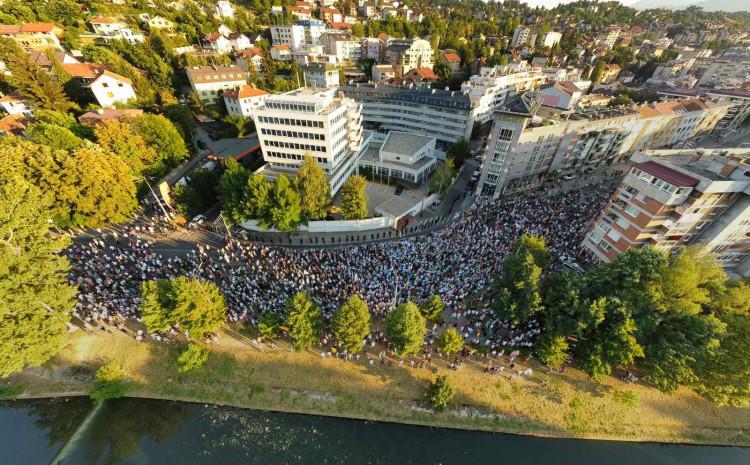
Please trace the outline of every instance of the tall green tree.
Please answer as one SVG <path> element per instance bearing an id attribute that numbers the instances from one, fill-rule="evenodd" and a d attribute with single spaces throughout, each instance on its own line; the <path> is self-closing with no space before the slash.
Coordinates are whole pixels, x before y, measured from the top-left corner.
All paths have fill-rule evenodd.
<path id="1" fill-rule="evenodd" d="M 265 176 L 259 175 L 249 175 L 240 210 L 249 218 L 257 218 L 261 220 L 261 225 L 267 228 L 273 226 L 269 218 L 269 211 L 271 206 L 273 185 Z"/>
<path id="2" fill-rule="evenodd" d="M 28 139 L 38 144 L 45 145 L 55 148 L 65 150 L 72 150 L 82 146 L 83 140 L 78 137 L 69 129 L 65 127 L 45 122 L 40 122 L 32 125 L 28 129 L 26 133 Z"/>
<path id="3" fill-rule="evenodd" d="M 516 324 L 525 322 L 542 310 L 542 302 L 540 289 L 541 269 L 536 263 L 530 251 L 519 253 L 509 256 L 504 262 L 502 271 L 494 285 L 497 293 L 494 304 L 495 313 L 501 320 L 509 320 Z"/>
<path id="4" fill-rule="evenodd" d="M 145 141 L 132 125 L 124 121 L 112 120 L 98 125 L 95 129 L 95 133 L 97 141 L 104 149 L 118 156 L 131 168 L 131 172 L 136 175 L 140 175 L 148 168 L 157 161 L 157 153 L 155 149 L 149 145 Z"/>
<path id="5" fill-rule="evenodd" d="M 359 296 L 355 295 L 347 300 L 338 310 L 333 317 L 332 324 L 332 328 L 334 339 L 340 343 L 342 348 L 348 352 L 354 354 L 358 353 L 362 350 L 365 337 L 369 334 L 370 328 L 370 312 L 366 303 Z"/>
<path id="6" fill-rule="evenodd" d="M 446 154 L 447 158 L 454 161 L 455 169 L 459 169 L 470 156 L 469 143 L 463 138 L 462 138 L 451 145 L 448 150 Z"/>
<path id="7" fill-rule="evenodd" d="M 271 203 L 268 212 L 268 222 L 275 228 L 280 231 L 286 232 L 296 230 L 302 219 L 302 208 L 300 202 L 300 196 L 287 176 L 283 174 L 274 182 L 271 192 Z"/>
<path id="8" fill-rule="evenodd" d="M 386 318 L 385 325 L 385 330 L 387 338 L 393 345 L 396 352 L 401 356 L 412 355 L 418 353 L 424 342 L 424 336 L 426 332 L 425 321 L 420 312 L 418 307 L 412 302 L 407 302 L 397 306 L 394 310 L 390 312 Z"/>
<path id="9" fill-rule="evenodd" d="M 546 245 L 544 237 L 524 234 L 511 245 L 510 253 L 513 255 L 523 255 L 527 252 L 531 254 L 534 259 L 534 263 L 541 268 L 545 268 L 549 261 L 549 257 L 550 253 Z"/>
<path id="10" fill-rule="evenodd" d="M 286 305 L 285 320 L 288 327 L 288 332 L 296 351 L 302 351 L 311 347 L 319 341 L 322 328 L 322 318 L 319 306 L 313 302 L 311 298 L 304 292 L 297 292 L 293 297 L 289 299 Z"/>
<path id="11" fill-rule="evenodd" d="M 435 171 L 428 181 L 428 185 L 430 192 L 436 193 L 442 195 L 450 188 L 455 174 L 455 165 L 452 159 L 448 158 L 445 163 L 439 164 Z"/>
<path id="12" fill-rule="evenodd" d="M 450 355 L 458 352 L 462 350 L 464 345 L 463 337 L 461 335 L 455 328 L 450 327 L 443 331 L 438 340 L 438 345 L 443 353 Z"/>
<path id="13" fill-rule="evenodd" d="M 172 280 L 143 281 L 141 288 L 141 309 L 144 322 L 150 332 L 164 332 L 176 326 L 190 338 L 201 338 L 207 333 L 215 333 L 226 318 L 226 305 L 224 299 L 215 283 L 189 278 L 185 276 L 179 276 Z"/>
<path id="14" fill-rule="evenodd" d="M 435 411 L 441 411 L 450 405 L 455 395 L 455 391 L 445 375 L 442 375 L 437 377 L 435 381 L 429 385 L 428 389 L 425 396 L 427 401 Z"/>
<path id="15" fill-rule="evenodd" d="M 62 86 L 41 68 L 34 63 L 26 52 L 20 49 L 12 39 L 0 38 L 0 61 L 4 62 L 10 74 L 3 76 L 7 83 L 15 89 L 18 94 L 29 99 L 40 108 L 66 112 L 75 106 L 68 98 Z"/>
<path id="16" fill-rule="evenodd" d="M 330 188 L 330 184 L 326 175 L 321 165 L 311 155 L 305 155 L 303 162 L 299 169 L 295 180 L 301 199 L 301 204 L 302 212 L 309 220 L 320 220 L 326 218 L 331 200 Z"/>
<path id="17" fill-rule="evenodd" d="M 426 320 L 433 322 L 439 322 L 443 320 L 443 313 L 445 306 L 441 298 L 437 295 L 432 295 L 421 304 L 420 309 Z"/>
<path id="18" fill-rule="evenodd" d="M 174 123 L 164 116 L 148 113 L 144 114 L 128 122 L 135 128 L 137 134 L 143 139 L 147 146 L 156 151 L 158 159 L 168 168 L 176 167 L 188 157 L 188 150 L 183 137 L 178 130 Z"/>
<path id="19" fill-rule="evenodd" d="M 0 145 L 0 182 L 6 182 L 11 174 L 18 174 L 54 197 L 54 213 L 51 217 L 55 225 L 62 228 L 74 226 L 97 227 L 107 224 L 123 222 L 128 219 L 137 206 L 135 197 L 136 189 L 128 168 L 118 157 L 106 153 L 96 146 L 89 143 L 73 151 L 57 150 L 50 147 L 17 138 L 7 138 Z"/>
<path id="20" fill-rule="evenodd" d="M 43 194 L 41 190 L 20 177 L 0 181 L 0 379 L 16 373 L 29 366 L 41 365 L 55 355 L 62 346 L 66 333 L 66 325 L 75 306 L 76 288 L 68 284 L 67 275 L 70 266 L 66 257 L 57 253 L 68 245 L 67 237 L 50 235 L 51 225 L 49 221 L 53 214 L 53 195 L 48 192 Z"/>
<path id="21" fill-rule="evenodd" d="M 226 221 L 231 224 L 239 224 L 249 218 L 243 203 L 245 192 L 250 175 L 248 171 L 233 158 L 226 159 L 224 171 L 219 179 L 216 191 L 221 204 L 221 210 Z"/>
<path id="22" fill-rule="evenodd" d="M 367 182 L 365 178 L 360 176 L 350 176 L 341 188 L 341 194 L 340 192 L 341 201 L 339 205 L 342 217 L 346 220 L 353 220 L 366 218 L 368 213 L 367 204 L 367 199 L 365 191 Z"/>

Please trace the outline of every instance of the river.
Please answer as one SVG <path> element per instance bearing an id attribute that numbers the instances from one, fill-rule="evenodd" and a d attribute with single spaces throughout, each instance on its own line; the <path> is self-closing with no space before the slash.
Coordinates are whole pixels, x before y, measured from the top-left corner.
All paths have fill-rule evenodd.
<path id="1" fill-rule="evenodd" d="M 164 401 L 135 399 L 110 400 L 96 409 L 86 398 L 0 402 L 0 464 L 5 465 L 199 465 L 350 464 L 425 464 L 600 465 L 660 465 L 745 465 L 750 464 L 750 449 L 737 448 L 535 438 L 522 436 L 412 426 Z"/>

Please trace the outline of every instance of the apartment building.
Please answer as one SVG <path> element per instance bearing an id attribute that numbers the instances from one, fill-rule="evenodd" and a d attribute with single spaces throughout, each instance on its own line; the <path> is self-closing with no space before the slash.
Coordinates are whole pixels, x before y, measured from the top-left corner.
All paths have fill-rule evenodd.
<path id="1" fill-rule="evenodd" d="M 55 24 L 49 23 L 27 23 L 23 24 L 0 25 L 0 37 L 4 37 L 12 39 L 18 46 L 27 51 L 41 51 L 55 49 L 64 50 L 58 39 L 63 35 L 63 29 Z"/>
<path id="2" fill-rule="evenodd" d="M 361 54 L 362 58 L 372 59 L 378 62 L 382 59 L 384 52 L 385 44 L 382 40 L 378 38 L 369 37 L 367 38 L 363 38 L 361 42 Z"/>
<path id="3" fill-rule="evenodd" d="M 299 21 L 291 25 L 274 25 L 270 26 L 273 45 L 288 45 L 293 51 L 309 45 L 320 45 L 320 38 L 322 34 L 326 32 L 326 24 L 318 20 L 310 20 L 306 21 Z"/>
<path id="4" fill-rule="evenodd" d="M 551 31 L 544 34 L 542 41 L 542 46 L 547 48 L 551 48 L 560 43 L 562 36 L 560 32 Z"/>
<path id="5" fill-rule="evenodd" d="M 401 77 L 410 70 L 416 68 L 428 68 L 432 69 L 434 52 L 429 42 L 422 39 L 415 38 L 413 39 L 394 39 L 390 40 L 384 51 L 384 61 L 388 64 L 392 65 L 397 74 L 397 77 Z"/>
<path id="6" fill-rule="evenodd" d="M 523 26 L 518 26 L 514 31 L 511 43 L 511 48 L 522 48 L 528 43 L 531 32 L 531 29 Z"/>
<path id="7" fill-rule="evenodd" d="M 690 99 L 631 107 L 596 109 L 545 119 L 536 115 L 543 101 L 538 93 L 526 92 L 510 102 L 495 115 L 483 162 L 477 193 L 496 197 L 539 187 L 547 178 L 560 175 L 575 174 L 601 166 L 621 162 L 631 152 L 648 147 L 675 147 L 698 135 L 712 131 L 729 109 L 730 104 L 708 102 L 698 99 Z"/>
<path id="8" fill-rule="evenodd" d="M 746 59 L 731 59 L 714 60 L 709 63 L 699 80 L 697 86 L 702 87 L 710 88 L 717 87 L 732 87 L 739 86 L 746 82 L 750 79 L 750 60 Z"/>
<path id="9" fill-rule="evenodd" d="M 597 34 L 596 41 L 597 45 L 605 45 L 610 48 L 614 47 L 622 31 L 621 27 L 617 26 L 610 26 Z"/>
<path id="10" fill-rule="evenodd" d="M 362 55 L 362 41 L 346 33 L 328 32 L 321 35 L 320 42 L 327 54 L 335 57 L 337 62 L 344 62 L 355 63 L 359 61 Z"/>
<path id="11" fill-rule="evenodd" d="M 341 88 L 345 95 L 362 104 L 362 114 L 365 127 L 378 132 L 399 131 L 436 138 L 438 150 L 445 151 L 453 143 L 463 138 L 469 140 L 474 124 L 474 117 L 470 97 L 462 92 L 410 87 L 377 83 L 358 83 L 353 85 L 348 85 Z"/>
<path id="12" fill-rule="evenodd" d="M 479 74 L 471 76 L 468 81 L 462 84 L 461 91 L 469 96 L 473 107 L 475 122 L 486 123 L 492 119 L 494 112 L 520 93 L 537 88 L 546 83 L 547 77 L 539 70 L 517 72 L 509 66 L 496 66 L 494 67 L 481 67 Z"/>
<path id="13" fill-rule="evenodd" d="M 671 88 L 660 89 L 657 93 L 668 100 L 679 99 L 689 97 L 698 97 L 720 102 L 726 102 L 731 105 L 725 116 L 716 125 L 714 132 L 720 135 L 737 130 L 750 116 L 750 86 L 744 87 L 707 90 L 698 90 L 685 88 L 669 89 Z"/>
<path id="14" fill-rule="evenodd" d="M 322 165 L 331 184 L 331 191 L 335 194 L 355 168 L 362 141 L 362 126 L 361 105 L 353 100 L 342 96 L 334 89 L 315 89 L 303 88 L 293 91 L 269 96 L 261 107 L 253 111 L 253 117 L 264 157 L 269 169 L 285 172 L 295 173 L 306 155 L 312 156 Z"/>
<path id="15" fill-rule="evenodd" d="M 213 104 L 219 99 L 223 91 L 236 88 L 246 84 L 246 74 L 237 66 L 202 66 L 203 67 L 189 67 L 186 71 L 192 90 L 202 102 Z"/>
<path id="16" fill-rule="evenodd" d="M 630 160 L 630 169 L 588 231 L 582 245 L 602 261 L 609 262 L 618 254 L 634 247 L 653 246 L 670 252 L 683 245 L 698 244 L 714 254 L 728 270 L 740 275 L 750 276 L 750 149 L 732 149 L 694 150 L 663 150 L 636 152 Z"/>
<path id="17" fill-rule="evenodd" d="M 303 71 L 306 85 L 312 87 L 326 88 L 327 87 L 337 87 L 339 84 L 339 70 L 337 66 L 332 64 L 311 62 L 303 66 Z"/>

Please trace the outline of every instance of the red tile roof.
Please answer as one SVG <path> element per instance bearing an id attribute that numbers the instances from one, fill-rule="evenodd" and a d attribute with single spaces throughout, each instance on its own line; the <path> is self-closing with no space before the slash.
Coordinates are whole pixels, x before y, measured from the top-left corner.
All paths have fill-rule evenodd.
<path id="1" fill-rule="evenodd" d="M 461 59 L 459 55 L 455 53 L 451 52 L 445 52 L 447 53 L 443 53 L 443 56 L 447 62 L 460 62 Z"/>
<path id="2" fill-rule="evenodd" d="M 113 24 L 117 22 L 117 21 L 112 18 L 104 17 L 98 17 L 91 20 L 90 21 L 91 24 Z"/>
<path id="3" fill-rule="evenodd" d="M 645 162 L 635 164 L 636 167 L 662 180 L 679 187 L 695 187 L 700 181 L 672 168 L 650 160 Z"/>
<path id="4" fill-rule="evenodd" d="M 225 91 L 223 95 L 228 98 L 235 99 L 240 99 L 263 96 L 269 93 L 262 90 L 246 84 L 238 88 Z"/>

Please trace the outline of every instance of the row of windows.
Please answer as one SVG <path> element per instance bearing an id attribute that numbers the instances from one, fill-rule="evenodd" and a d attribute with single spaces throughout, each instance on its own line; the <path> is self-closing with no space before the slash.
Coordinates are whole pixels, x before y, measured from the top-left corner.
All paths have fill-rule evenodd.
<path id="1" fill-rule="evenodd" d="M 323 128 L 323 121 L 315 121 L 273 117 L 259 116 L 260 122 L 264 123 L 280 125 L 286 125 L 319 128 Z"/>
<path id="2" fill-rule="evenodd" d="M 270 129 L 262 128 L 261 131 L 262 134 L 267 135 L 285 137 L 300 138 L 318 140 L 325 140 L 325 136 L 322 134 L 282 130 Z"/>
<path id="3" fill-rule="evenodd" d="M 632 168 L 631 174 L 637 177 L 643 181 L 652 185 L 663 191 L 673 194 L 679 192 L 681 193 L 688 189 L 686 188 L 680 188 L 667 182 L 653 176 L 637 168 Z"/>
<path id="4" fill-rule="evenodd" d="M 326 153 L 326 148 L 323 146 L 317 146 L 306 144 L 283 142 L 270 140 L 265 142 L 265 144 L 270 146 L 290 149 L 312 151 Z"/>
<path id="5" fill-rule="evenodd" d="M 269 157 L 301 161 L 304 159 L 304 155 L 292 154 L 285 153 L 281 152 L 269 151 L 267 153 Z M 314 157 L 317 162 L 321 164 L 325 164 L 327 159 L 320 157 Z"/>

